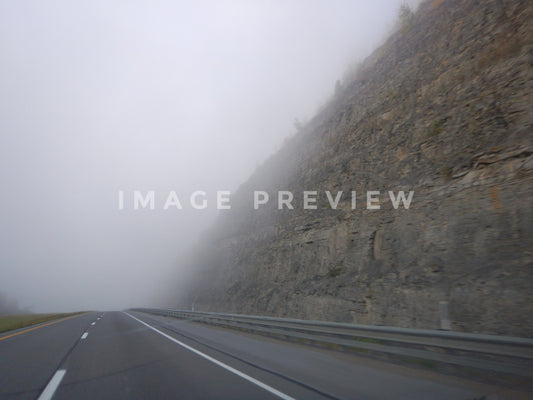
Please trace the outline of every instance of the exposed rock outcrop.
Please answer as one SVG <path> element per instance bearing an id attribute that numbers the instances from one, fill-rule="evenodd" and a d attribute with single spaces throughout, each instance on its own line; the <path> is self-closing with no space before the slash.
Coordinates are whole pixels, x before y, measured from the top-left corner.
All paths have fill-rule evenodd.
<path id="1" fill-rule="evenodd" d="M 232 198 L 232 210 L 222 216 L 194 260 L 196 274 L 180 289 L 180 304 L 201 304 L 203 309 L 423 328 L 440 328 L 439 302 L 448 301 L 452 329 L 533 337 L 533 2 L 526 0 L 448 0 L 423 2 L 409 27 L 395 34 L 365 61 L 354 80 L 344 83 L 338 94 L 310 123 L 252 175 Z M 415 191 L 409 209 L 393 209 L 388 191 Z M 278 210 L 275 196 L 280 189 L 294 192 L 294 210 Z M 317 210 L 303 210 L 302 191 L 318 191 Z M 269 203 L 253 211 L 253 190 L 265 190 L 272 196 Z M 367 190 L 380 190 L 380 210 L 366 209 Z M 330 207 L 326 192 L 344 191 L 336 210 Z M 352 209 L 351 191 L 357 191 L 357 209 Z"/>

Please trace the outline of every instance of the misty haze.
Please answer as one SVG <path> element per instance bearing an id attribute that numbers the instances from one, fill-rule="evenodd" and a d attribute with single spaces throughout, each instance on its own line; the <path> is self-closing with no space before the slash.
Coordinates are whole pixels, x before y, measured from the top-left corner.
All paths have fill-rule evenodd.
<path id="1" fill-rule="evenodd" d="M 400 2 L 388 0 L 369 4 L 362 2 L 229 2 L 89 2 L 4 2 L 1 6 L 1 138 L 2 226 L 0 283 L 2 292 L 35 312 L 125 308 L 134 305 L 165 305 L 169 277 L 179 276 L 180 259 L 214 218 L 214 213 L 199 213 L 132 215 L 117 213 L 117 190 L 196 191 L 234 190 L 295 131 L 294 122 L 307 120 L 333 93 L 334 85 L 351 63 L 360 62 L 392 29 Z"/>
<path id="2" fill-rule="evenodd" d="M 527 0 L 345 0 L 99 1 L 0 1 L 0 399 L 118 398 L 243 399 L 527 399 L 533 392 L 533 86 L 533 3 Z"/>

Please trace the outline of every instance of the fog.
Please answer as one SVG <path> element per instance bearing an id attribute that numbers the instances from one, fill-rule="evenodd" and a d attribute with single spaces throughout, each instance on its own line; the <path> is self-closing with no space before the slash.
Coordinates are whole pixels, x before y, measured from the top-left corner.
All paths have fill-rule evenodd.
<path id="1" fill-rule="evenodd" d="M 361 1 L 71 1 L 4 1 L 0 3 L 0 193 L 0 292 L 35 312 L 99 309 L 104 310 L 146 305 L 167 305 L 172 279 L 178 279 L 183 257 L 218 214 L 212 198 L 217 190 L 235 191 L 267 157 L 279 149 L 286 137 L 294 133 L 294 120 L 307 121 L 333 93 L 335 83 L 349 67 L 366 57 L 391 31 L 401 0 Z M 131 190 L 155 191 L 156 210 L 118 207 L 118 190 L 123 190 L 131 203 Z M 205 210 L 194 210 L 187 201 L 194 190 L 206 190 L 209 203 Z M 184 209 L 163 209 L 163 203 L 171 189 L 178 193 Z"/>

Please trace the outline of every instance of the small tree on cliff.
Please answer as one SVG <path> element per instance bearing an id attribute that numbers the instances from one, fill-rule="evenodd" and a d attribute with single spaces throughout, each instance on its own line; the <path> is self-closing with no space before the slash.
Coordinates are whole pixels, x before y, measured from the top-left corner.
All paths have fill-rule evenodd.
<path id="1" fill-rule="evenodd" d="M 402 3 L 399 9 L 398 18 L 398 23 L 400 32 L 405 32 L 409 30 L 413 25 L 414 18 L 414 14 L 410 6 L 406 3 Z"/>

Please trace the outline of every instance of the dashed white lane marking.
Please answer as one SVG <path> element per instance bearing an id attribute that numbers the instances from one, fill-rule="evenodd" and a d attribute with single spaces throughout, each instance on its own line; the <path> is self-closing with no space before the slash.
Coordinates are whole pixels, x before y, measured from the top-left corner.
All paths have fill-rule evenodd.
<path id="1" fill-rule="evenodd" d="M 81 339 L 86 339 L 88 335 L 88 332 L 85 332 L 81 337 Z"/>
<path id="2" fill-rule="evenodd" d="M 64 376 L 67 370 L 61 369 L 56 371 L 56 372 L 45 388 L 41 394 L 38 398 L 38 400 L 50 400 L 54 394 L 56 390 Z"/>
<path id="3" fill-rule="evenodd" d="M 246 374 L 206 354 L 201 352 L 190 346 L 155 328 L 141 320 L 133 316 L 128 313 L 124 312 L 127 315 L 151 329 L 156 332 L 175 343 L 200 356 L 207 360 L 212 362 L 246 380 L 275 395 L 284 400 L 295 400 L 294 398 Z"/>
<path id="4" fill-rule="evenodd" d="M 94 326 L 96 322 L 92 322 L 91 325 L 92 326 Z"/>

